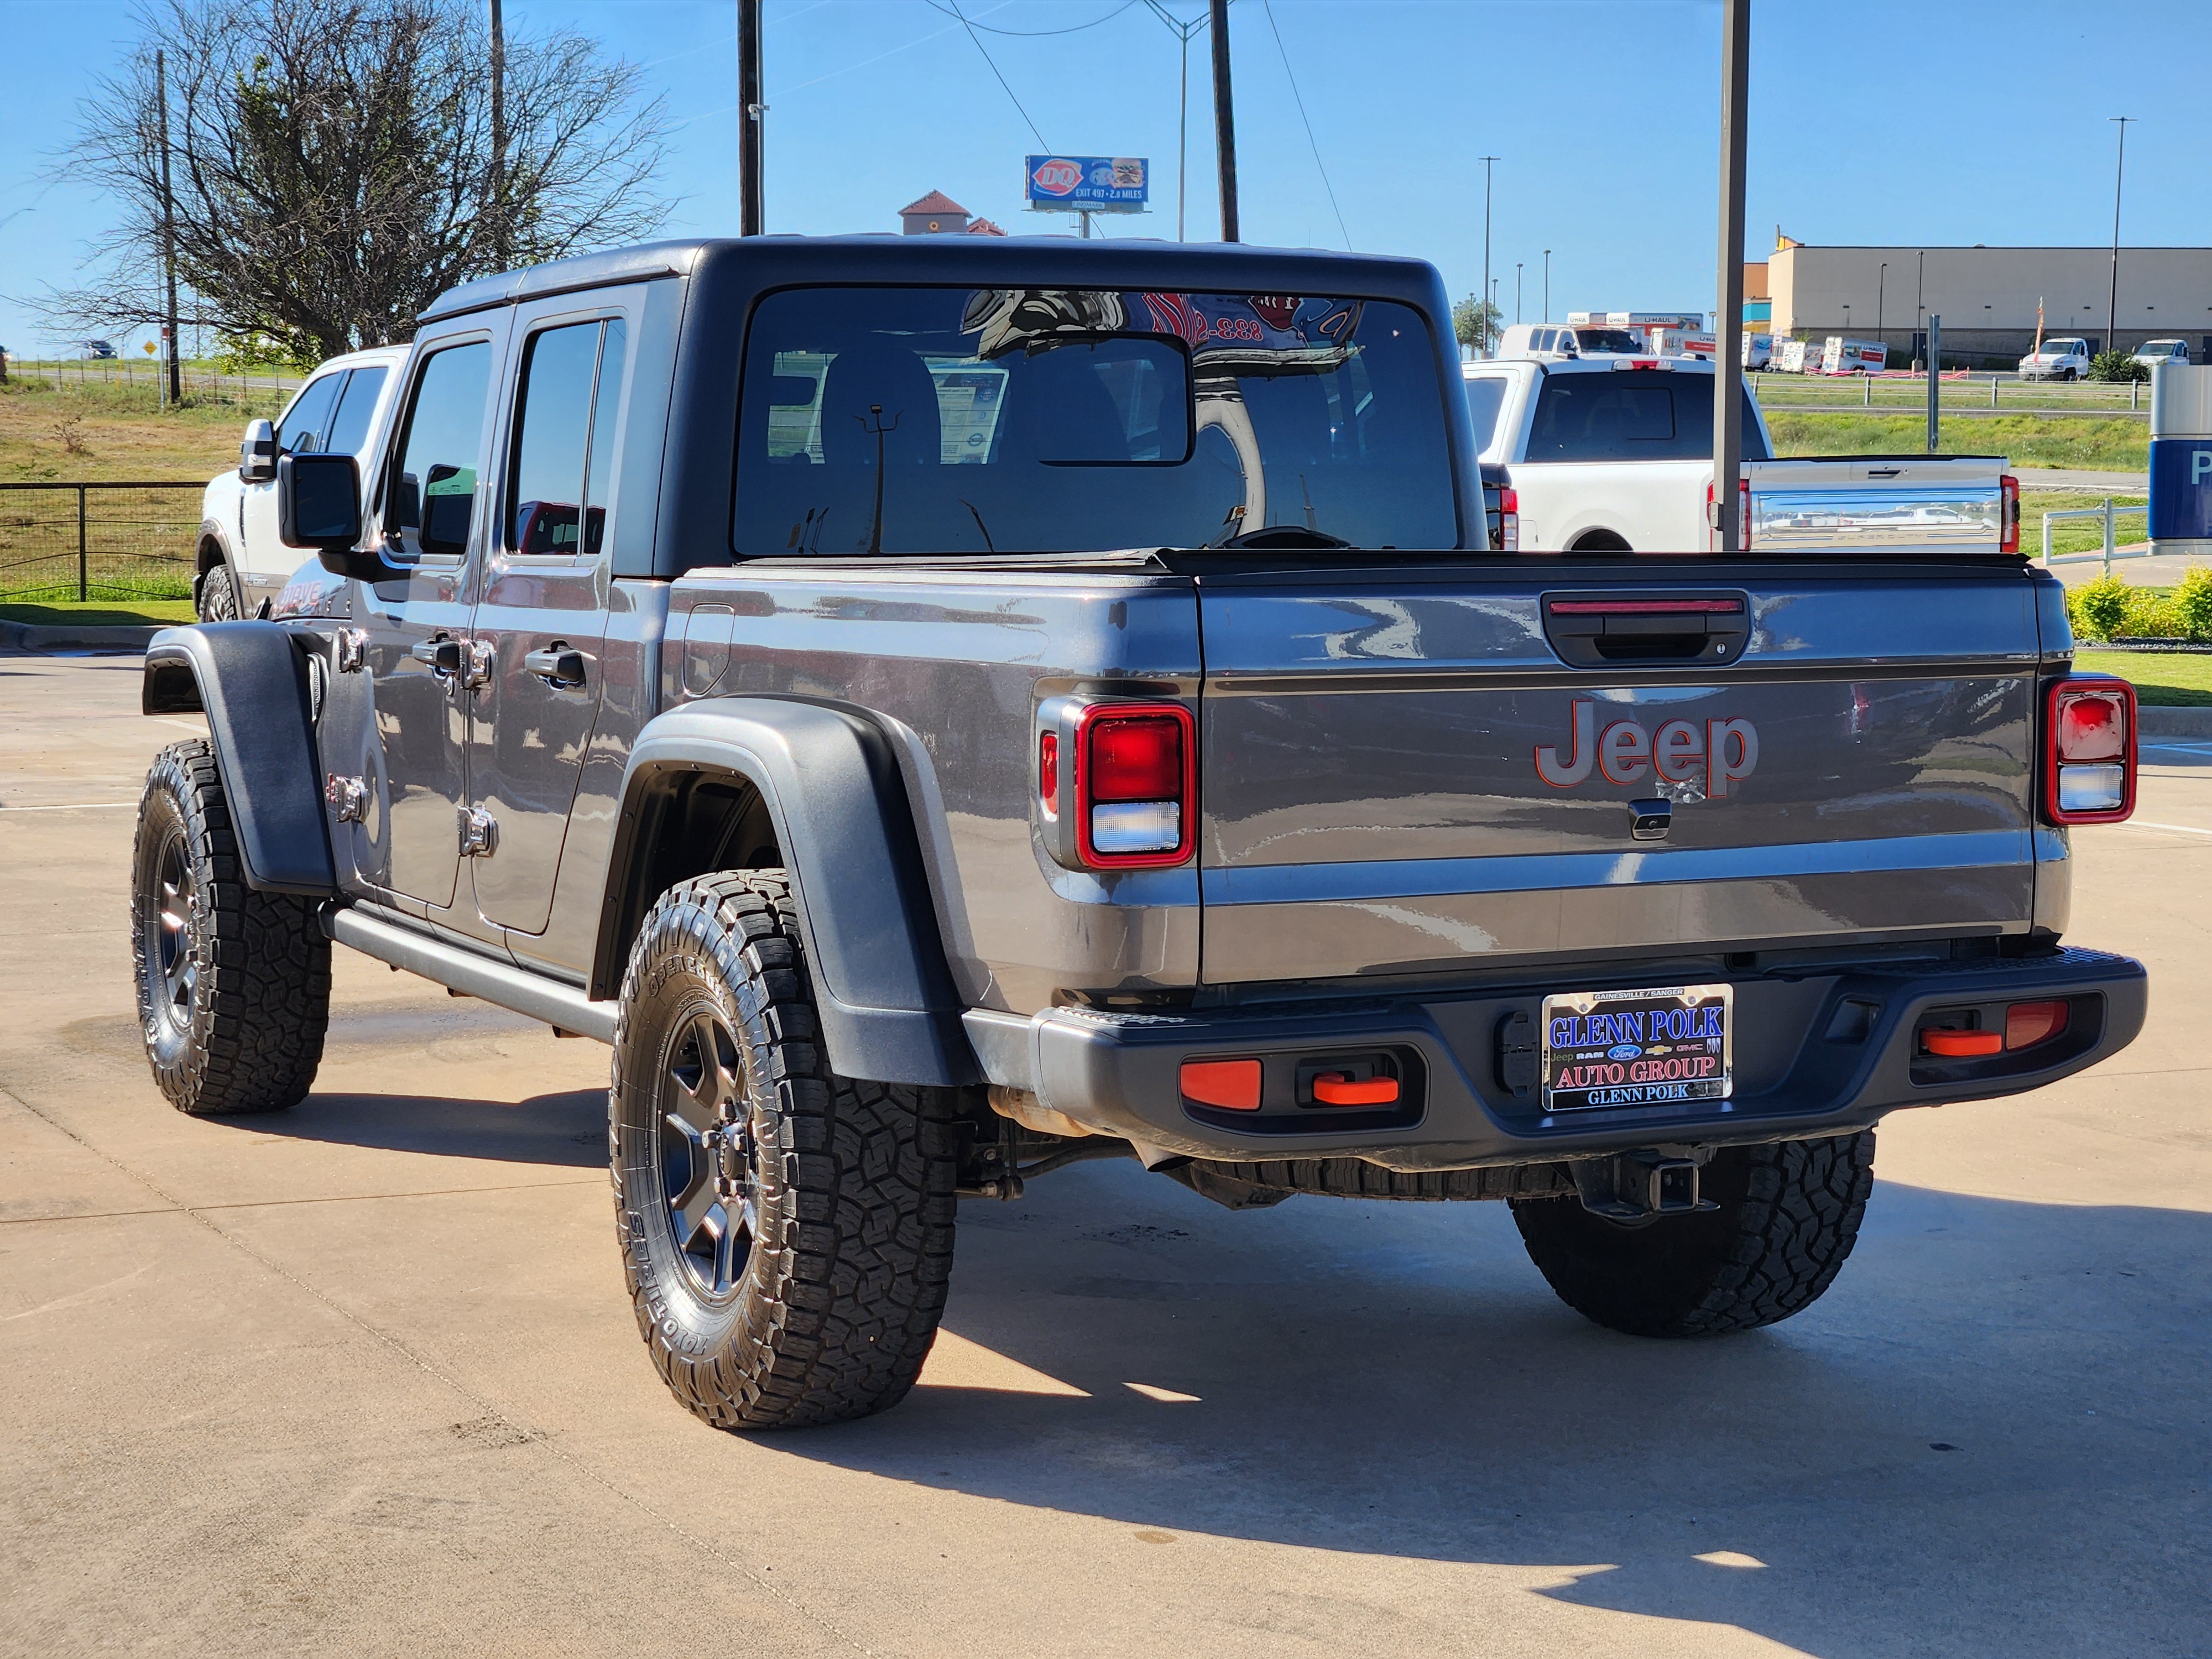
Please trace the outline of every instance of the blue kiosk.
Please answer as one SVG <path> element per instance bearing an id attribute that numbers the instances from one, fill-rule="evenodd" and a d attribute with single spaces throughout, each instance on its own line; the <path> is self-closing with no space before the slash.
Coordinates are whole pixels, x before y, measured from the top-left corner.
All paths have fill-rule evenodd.
<path id="1" fill-rule="evenodd" d="M 2212 559 L 2212 367 L 2162 363 L 2154 368 L 2151 385 L 2148 516 L 2152 552 Z"/>

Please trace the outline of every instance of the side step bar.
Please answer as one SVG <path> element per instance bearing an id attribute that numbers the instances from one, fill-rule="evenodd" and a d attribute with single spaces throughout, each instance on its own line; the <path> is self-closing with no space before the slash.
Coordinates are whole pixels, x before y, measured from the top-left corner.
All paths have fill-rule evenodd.
<path id="1" fill-rule="evenodd" d="M 581 988 L 572 987 L 384 921 L 356 907 L 325 912 L 325 928 L 332 939 L 374 958 L 562 1030 L 611 1045 L 614 1038 L 617 1008 L 613 1002 L 591 1002 Z"/>

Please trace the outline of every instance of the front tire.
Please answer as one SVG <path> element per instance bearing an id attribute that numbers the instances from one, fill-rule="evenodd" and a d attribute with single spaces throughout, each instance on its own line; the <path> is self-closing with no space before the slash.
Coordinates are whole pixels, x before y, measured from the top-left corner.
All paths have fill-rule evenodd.
<path id="1" fill-rule="evenodd" d="M 956 1163 L 951 1097 L 944 1091 L 840 1078 L 828 1068 L 786 874 L 758 870 L 703 877 L 669 890 L 643 921 L 624 975 L 610 1094 L 610 1143 L 619 1241 L 641 1334 L 668 1387 L 692 1413 L 720 1427 L 749 1430 L 824 1424 L 866 1415 L 894 1405 L 915 1382 L 945 1305 L 953 1247 Z"/>
<path id="2" fill-rule="evenodd" d="M 201 580 L 196 609 L 200 622 L 234 621 L 240 614 L 236 586 L 227 563 L 218 562 L 207 571 Z"/>
<path id="3" fill-rule="evenodd" d="M 1571 1199 L 1515 1200 L 1510 1206 L 1531 1258 L 1564 1302 L 1598 1324 L 1628 1334 L 1669 1338 L 1719 1334 L 1771 1325 L 1802 1310 L 1826 1292 L 1853 1248 L 1871 1188 L 1875 1136 L 1865 1131 L 1837 1138 L 1720 1149 L 1701 1172 L 1701 1196 L 1717 1202 L 1717 1210 L 1625 1224 L 1593 1213 Z"/>
<path id="4" fill-rule="evenodd" d="M 170 745 L 156 757 L 142 795 L 133 857 L 131 935 L 142 1036 L 156 1084 L 176 1108 L 194 1115 L 270 1111 L 294 1105 L 307 1093 L 319 1067 L 328 1018 L 331 949 L 309 898 L 256 891 L 246 885 L 226 792 L 209 744 L 197 738 Z"/>

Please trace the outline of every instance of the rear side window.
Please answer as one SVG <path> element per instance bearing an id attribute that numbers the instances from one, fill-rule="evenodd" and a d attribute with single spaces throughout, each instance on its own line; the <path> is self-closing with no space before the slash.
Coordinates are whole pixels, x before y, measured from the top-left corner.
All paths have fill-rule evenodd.
<path id="1" fill-rule="evenodd" d="M 383 365 L 355 369 L 348 378 L 330 423 L 329 436 L 321 447 L 326 452 L 359 456 L 367 444 L 376 405 L 389 372 Z"/>
<path id="2" fill-rule="evenodd" d="M 326 447 L 323 441 L 330 428 L 330 417 L 342 383 L 346 378 L 345 371 L 340 370 L 313 378 L 286 411 L 277 432 L 278 445 L 284 453 L 306 453 Z"/>
<path id="3" fill-rule="evenodd" d="M 387 550 L 404 560 L 426 556 L 458 557 L 466 553 L 483 442 L 492 349 L 488 342 L 478 341 L 434 350 L 427 359 L 410 400 L 387 502 Z"/>
<path id="4" fill-rule="evenodd" d="M 1342 298 L 1085 290 L 816 288 L 769 295 L 753 313 L 743 380 L 733 548 L 741 557 L 794 553 L 975 554 L 1215 545 L 1264 528 L 1297 526 L 1363 547 L 1450 548 L 1457 534 L 1435 343 L 1419 314 L 1396 304 Z"/>
<path id="5" fill-rule="evenodd" d="M 564 556 L 596 552 L 602 542 L 613 437 L 613 416 L 619 397 L 624 343 L 623 323 L 618 319 L 549 328 L 530 337 L 520 378 L 515 440 L 507 495 L 507 546 L 521 555 Z"/>
<path id="6" fill-rule="evenodd" d="M 1526 451 L 1529 461 L 1613 461 L 1649 459 L 1711 459 L 1712 453 L 1712 402 L 1715 375 L 1636 369 L 1603 374 L 1547 375 L 1542 386 Z M 1769 459 L 1747 392 L 1744 393 L 1742 417 L 1745 459 Z"/>
<path id="7" fill-rule="evenodd" d="M 1505 379 L 1498 376 L 1469 377 L 1464 381 L 1476 452 L 1486 451 L 1492 442 L 1508 384 Z"/>

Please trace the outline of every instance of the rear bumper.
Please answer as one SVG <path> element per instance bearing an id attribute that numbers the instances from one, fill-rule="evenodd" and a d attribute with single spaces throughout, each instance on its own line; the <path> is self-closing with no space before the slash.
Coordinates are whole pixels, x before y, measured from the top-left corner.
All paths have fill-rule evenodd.
<path id="1" fill-rule="evenodd" d="M 1510 1164 L 1608 1153 L 1662 1143 L 1740 1144 L 1839 1133 L 1866 1127 L 1892 1110 L 2022 1092 L 2076 1073 L 2126 1046 L 2140 1030 L 2147 1006 L 2147 975 L 2139 962 L 2071 947 L 2034 957 L 1931 963 L 1735 980 L 1735 1094 L 1731 1100 L 1545 1114 L 1534 1091 L 1519 1097 L 1504 1081 L 1498 1032 L 1517 1013 L 1538 1021 L 1545 992 L 1656 982 L 1647 975 L 1577 975 L 1569 983 L 1426 996 L 1416 994 L 1180 1014 L 1120 1014 L 1063 1007 L 1030 1018 L 972 1011 L 964 1022 L 991 1082 L 1035 1092 L 1042 1104 L 1102 1133 L 1131 1139 L 1152 1163 L 1173 1155 L 1233 1161 L 1349 1155 L 1403 1172 Z M 1419 1095 L 1397 1123 L 1335 1120 L 1322 1109 L 1248 1121 L 1185 1103 L 1177 1080 L 1185 1060 L 1260 1057 L 1264 1063 L 1368 1048 L 1410 1055 Z M 1935 1062 L 1916 1054 L 1917 1026 L 1932 1010 L 2060 997 L 2074 1000 L 2069 1036 L 2041 1049 L 1970 1062 Z"/>

